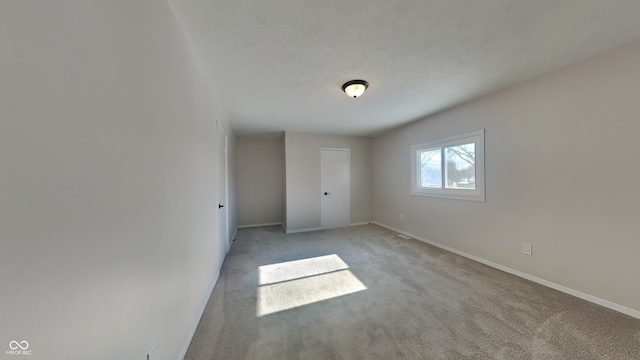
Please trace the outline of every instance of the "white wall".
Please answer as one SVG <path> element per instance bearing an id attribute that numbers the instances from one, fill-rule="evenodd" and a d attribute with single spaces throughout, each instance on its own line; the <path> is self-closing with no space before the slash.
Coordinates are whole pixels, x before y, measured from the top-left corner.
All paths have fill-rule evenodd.
<path id="1" fill-rule="evenodd" d="M 372 187 L 371 172 L 372 167 L 371 148 L 371 138 L 343 136 L 303 134 L 286 132 L 285 136 L 286 190 L 286 227 L 288 232 L 315 229 L 322 227 L 321 216 L 321 148 L 325 147 L 342 148 L 350 148 L 351 186 L 351 224 L 371 221 L 372 212 L 371 193 Z"/>
<path id="2" fill-rule="evenodd" d="M 50 1 L 3 0 L 0 4 L 0 221 L 0 349 L 3 356 L 11 340 L 30 342 L 31 359 L 143 359 L 159 334 L 163 359 L 177 359 L 199 319 L 204 302 L 219 270 L 217 265 L 216 120 L 222 120 L 230 137 L 231 231 L 235 232 L 235 173 L 234 136 L 215 101 L 173 15 L 165 1 Z"/>
<path id="3" fill-rule="evenodd" d="M 637 219 L 640 212 L 640 192 L 636 189 L 640 174 L 638 137 L 640 133 L 640 42 L 634 42 L 613 52 L 591 59 L 546 76 L 451 109 L 375 138 L 373 142 L 374 160 L 374 220 L 455 249 L 625 307 L 627 313 L 640 314 L 640 289 L 637 285 L 640 269 Z M 486 203 L 410 195 L 409 147 L 413 144 L 475 130 L 486 128 Z M 533 243 L 533 257 L 521 255 L 521 242 Z M 399 220 L 399 213 L 406 215 L 404 221 Z"/>
<path id="4" fill-rule="evenodd" d="M 266 224 L 281 224 L 283 213 L 283 139 L 246 137 L 237 137 L 237 158 L 238 162 L 237 169 L 237 183 L 238 195 L 237 199 L 238 213 L 238 226 L 246 226 Z"/>

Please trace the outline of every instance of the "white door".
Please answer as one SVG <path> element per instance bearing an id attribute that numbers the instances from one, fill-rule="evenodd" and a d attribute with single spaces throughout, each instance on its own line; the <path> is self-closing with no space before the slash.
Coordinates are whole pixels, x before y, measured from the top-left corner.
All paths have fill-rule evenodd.
<path id="1" fill-rule="evenodd" d="M 227 136 L 222 126 L 218 123 L 217 137 L 218 142 L 217 155 L 217 182 L 218 186 L 217 190 L 218 200 L 218 207 L 219 249 L 219 263 L 221 267 L 229 247 L 228 232 L 228 220 L 227 187 Z"/>
<path id="2" fill-rule="evenodd" d="M 321 151 L 321 188 L 322 224 L 323 229 L 327 229 L 344 227 L 348 227 L 350 223 L 350 178 L 349 149 L 331 149 L 323 148 Z"/>

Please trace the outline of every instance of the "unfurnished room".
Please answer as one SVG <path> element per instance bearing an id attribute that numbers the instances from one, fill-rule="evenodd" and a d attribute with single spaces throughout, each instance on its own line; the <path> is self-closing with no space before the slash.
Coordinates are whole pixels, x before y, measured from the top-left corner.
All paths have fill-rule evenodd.
<path id="1" fill-rule="evenodd" d="M 390 359 L 485 359 L 508 360 L 640 359 L 640 192 L 635 185 L 640 176 L 640 2 L 636 0 L 483 0 L 313 1 L 201 0 L 0 0 L 0 358 L 37 360 Z"/>

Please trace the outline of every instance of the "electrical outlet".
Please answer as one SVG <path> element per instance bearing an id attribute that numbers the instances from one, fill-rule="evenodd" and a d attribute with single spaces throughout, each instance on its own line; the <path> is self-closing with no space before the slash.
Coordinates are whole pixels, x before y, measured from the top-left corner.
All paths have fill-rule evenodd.
<path id="1" fill-rule="evenodd" d="M 532 245 L 528 243 L 522 243 L 522 253 L 526 255 L 532 255 Z"/>
<path id="2" fill-rule="evenodd" d="M 399 215 L 400 221 L 403 221 L 404 219 L 404 215 L 402 214 Z"/>

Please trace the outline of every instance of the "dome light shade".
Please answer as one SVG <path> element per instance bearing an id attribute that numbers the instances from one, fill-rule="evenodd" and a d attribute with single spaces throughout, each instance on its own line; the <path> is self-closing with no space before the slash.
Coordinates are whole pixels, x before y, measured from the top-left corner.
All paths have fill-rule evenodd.
<path id="1" fill-rule="evenodd" d="M 349 97 L 356 98 L 362 95 L 369 86 L 368 82 L 363 80 L 352 80 L 345 83 L 342 87 L 342 89 Z"/>

